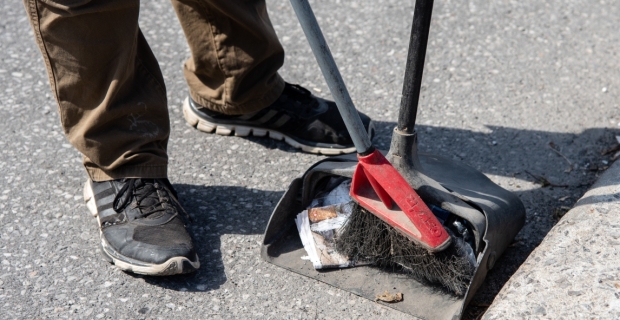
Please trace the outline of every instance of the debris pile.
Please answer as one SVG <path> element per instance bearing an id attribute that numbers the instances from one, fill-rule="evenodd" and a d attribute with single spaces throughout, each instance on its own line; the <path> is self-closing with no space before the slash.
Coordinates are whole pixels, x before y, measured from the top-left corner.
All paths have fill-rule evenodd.
<path id="1" fill-rule="evenodd" d="M 335 241 L 339 232 L 348 219 L 352 212 L 353 204 L 349 195 L 350 183 L 350 178 L 343 182 L 342 179 L 332 178 L 325 190 L 328 190 L 320 194 L 314 199 L 308 209 L 303 211 L 296 216 L 296 223 L 299 234 L 305 249 L 308 254 L 308 259 L 312 262 L 315 269 L 340 268 L 349 267 L 362 264 L 351 260 L 337 252 L 335 248 Z"/>
<path id="2" fill-rule="evenodd" d="M 414 244 L 407 238 L 359 205 L 353 202 L 349 194 L 351 180 L 347 179 L 332 177 L 323 191 L 318 194 L 307 209 L 297 215 L 296 222 L 300 237 L 310 260 L 315 269 L 342 268 L 369 264 L 402 273 L 422 282 L 439 285 L 460 296 L 464 294 L 474 273 L 477 263 L 473 249 L 474 245 L 471 230 L 466 221 L 444 210 L 431 206 L 432 211 L 444 225 L 453 240 L 449 248 L 437 253 L 430 253 L 425 249 Z"/>

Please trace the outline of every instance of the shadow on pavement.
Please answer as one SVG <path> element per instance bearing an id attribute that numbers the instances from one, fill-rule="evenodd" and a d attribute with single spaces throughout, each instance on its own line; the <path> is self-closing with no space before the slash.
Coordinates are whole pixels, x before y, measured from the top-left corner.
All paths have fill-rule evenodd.
<path id="1" fill-rule="evenodd" d="M 134 276 L 142 278 L 148 283 L 173 290 L 206 291 L 217 289 L 228 280 L 224 269 L 223 258 L 229 254 L 220 250 L 222 236 L 226 234 L 257 235 L 263 233 L 273 209 L 284 192 L 265 191 L 232 186 L 209 186 L 178 184 L 174 184 L 184 208 L 191 216 L 193 221 L 189 223 L 189 230 L 193 237 L 202 267 L 196 273 L 167 277 Z M 241 250 L 245 250 L 249 248 L 259 256 L 260 248 L 255 241 L 247 240 L 234 245 Z"/>

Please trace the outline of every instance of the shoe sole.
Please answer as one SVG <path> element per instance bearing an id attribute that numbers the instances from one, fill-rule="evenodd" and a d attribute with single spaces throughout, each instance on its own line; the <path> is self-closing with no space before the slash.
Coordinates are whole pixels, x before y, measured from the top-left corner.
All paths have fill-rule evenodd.
<path id="1" fill-rule="evenodd" d="M 189 105 L 189 98 L 186 98 L 183 104 L 183 111 L 184 117 L 189 124 L 194 127 L 203 132 L 216 134 L 226 136 L 232 135 L 242 137 L 252 136 L 259 137 L 268 137 L 278 141 L 282 141 L 295 148 L 303 151 L 309 153 L 327 155 L 334 155 L 347 154 L 356 152 L 355 147 L 345 148 L 340 149 L 336 148 L 317 147 L 303 144 L 282 133 L 272 129 L 262 128 L 232 124 L 223 124 L 213 123 L 202 118 L 195 114 L 191 109 Z M 372 121 L 368 130 L 372 133 L 374 130 L 374 123 Z"/>
<path id="2" fill-rule="evenodd" d="M 186 257 L 174 257 L 169 259 L 163 263 L 159 264 L 153 264 L 140 261 L 123 256 L 111 248 L 103 236 L 100 228 L 101 247 L 105 260 L 115 265 L 122 270 L 138 274 L 153 276 L 164 276 L 189 273 L 196 271 L 201 266 L 197 255 L 192 261 Z M 83 194 L 86 205 L 90 213 L 96 218 L 100 226 L 99 217 L 92 189 L 88 179 L 85 185 Z"/>

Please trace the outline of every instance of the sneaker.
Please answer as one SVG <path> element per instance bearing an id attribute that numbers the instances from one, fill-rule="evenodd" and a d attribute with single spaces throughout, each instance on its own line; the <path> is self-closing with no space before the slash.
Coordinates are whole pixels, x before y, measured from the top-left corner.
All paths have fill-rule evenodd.
<path id="1" fill-rule="evenodd" d="M 334 155 L 352 153 L 356 151 L 350 136 L 334 102 L 313 96 L 308 90 L 300 86 L 286 83 L 282 95 L 270 106 L 257 112 L 243 115 L 226 115 L 208 109 L 198 104 L 189 97 L 184 102 L 183 110 L 186 121 L 191 125 L 204 132 L 222 135 L 248 136 L 269 137 L 276 140 L 283 140 L 288 144 L 305 152 L 328 155 Z M 374 134 L 374 127 L 370 118 L 363 113 L 359 113 L 365 128 L 372 138 Z"/>
<path id="2" fill-rule="evenodd" d="M 99 182 L 87 181 L 84 190 L 84 198 L 90 212 L 98 219 L 102 251 L 106 260 L 123 270 L 139 274 L 163 276 L 193 272 L 199 268 L 200 264 L 191 239 L 180 216 L 180 212 L 185 213 L 177 199 L 176 193 L 167 179 L 147 179 L 129 178 L 127 179 Z"/>

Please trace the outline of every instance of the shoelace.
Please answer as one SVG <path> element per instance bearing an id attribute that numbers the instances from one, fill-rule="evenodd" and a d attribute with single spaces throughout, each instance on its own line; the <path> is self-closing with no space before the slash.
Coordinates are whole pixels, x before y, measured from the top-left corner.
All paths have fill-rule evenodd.
<path id="1" fill-rule="evenodd" d="M 289 99 L 300 103 L 294 110 L 291 114 L 293 117 L 297 117 L 300 113 L 308 113 L 312 110 L 318 106 L 318 102 L 312 97 L 312 93 L 307 89 L 297 84 L 286 83 L 284 93 Z M 301 109 L 298 107 L 302 107 Z"/>
<path id="2" fill-rule="evenodd" d="M 126 208 L 131 202 L 134 196 L 136 199 L 136 207 L 140 213 L 139 217 L 147 217 L 158 212 L 164 211 L 171 205 L 170 200 L 182 211 L 187 218 L 191 220 L 190 216 L 183 208 L 174 195 L 170 195 L 171 191 L 164 187 L 163 183 L 156 180 L 152 183 L 136 178 L 127 178 L 122 181 L 124 183 L 113 201 L 113 208 L 116 212 L 120 212 Z M 160 197 L 157 193 L 158 190 L 162 190 L 166 191 L 167 197 Z M 147 198 L 155 200 L 146 205 L 142 205 L 141 202 Z M 139 188 L 135 185 L 139 182 L 143 183 L 140 192 L 136 192 Z"/>
<path id="3" fill-rule="evenodd" d="M 285 84 L 289 87 L 292 87 L 298 89 L 302 94 L 306 96 L 310 96 L 311 94 L 311 92 L 307 89 L 297 84 L 293 84 L 287 83 Z"/>

